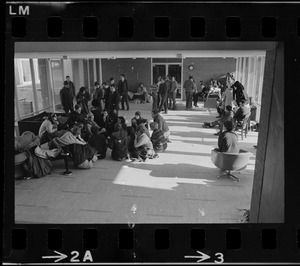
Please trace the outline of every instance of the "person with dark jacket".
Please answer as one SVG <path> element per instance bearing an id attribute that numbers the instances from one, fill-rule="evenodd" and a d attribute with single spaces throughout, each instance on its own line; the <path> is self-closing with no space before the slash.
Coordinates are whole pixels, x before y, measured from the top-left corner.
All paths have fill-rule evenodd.
<path id="1" fill-rule="evenodd" d="M 183 88 L 185 89 L 186 99 L 186 110 L 191 110 L 192 108 L 192 100 L 194 87 L 193 76 L 189 76 L 189 79 L 184 82 Z"/>
<path id="2" fill-rule="evenodd" d="M 168 97 L 169 101 L 168 106 L 169 104 L 168 108 L 174 110 L 176 110 L 176 96 L 178 84 L 175 78 L 175 75 L 174 77 L 173 75 L 171 83 L 172 82 L 170 90 L 168 92 Z"/>
<path id="3" fill-rule="evenodd" d="M 235 81 L 231 87 L 233 88 L 233 98 L 237 104 L 237 106 L 240 106 L 241 99 L 242 100 L 248 101 L 249 99 L 248 95 L 244 87 L 239 81 Z"/>
<path id="4" fill-rule="evenodd" d="M 115 85 L 114 82 L 114 78 L 110 78 L 110 85 L 104 84 L 103 82 L 102 86 L 104 90 L 104 103 L 105 101 L 104 109 L 109 109 L 109 101 L 111 93 L 110 88 L 111 85 Z"/>
<path id="5" fill-rule="evenodd" d="M 167 100 L 168 94 L 167 79 L 164 77 L 162 77 L 161 82 L 159 86 L 160 104 L 158 110 L 160 113 L 163 108 L 164 110 L 164 111 L 167 115 L 168 111 L 168 105 Z"/>
<path id="6" fill-rule="evenodd" d="M 96 81 L 94 85 L 95 85 L 95 91 L 93 95 L 93 100 L 97 101 L 99 103 L 98 108 L 99 108 L 101 112 L 103 108 L 102 100 L 104 97 L 104 88 L 103 88 L 106 84 L 106 83 L 101 86 L 100 85 L 97 81 Z"/>
<path id="7" fill-rule="evenodd" d="M 69 128 L 71 128 L 75 125 L 76 121 L 77 123 L 81 123 L 85 125 L 86 121 L 85 119 L 85 115 L 82 114 L 82 107 L 78 104 L 75 105 L 75 110 L 74 110 L 69 114 L 67 122 L 66 122 Z"/>
<path id="8" fill-rule="evenodd" d="M 109 112 L 113 112 L 118 116 L 119 105 L 120 101 L 120 96 L 118 91 L 116 91 L 115 85 L 111 85 L 110 89 L 111 93 L 110 97 Z"/>
<path id="9" fill-rule="evenodd" d="M 149 128 L 148 125 L 148 120 L 144 118 L 141 116 L 141 112 L 140 111 L 136 111 L 135 114 L 135 116 L 131 119 L 131 123 L 134 129 L 136 130 L 136 127 L 141 124 L 144 124 L 147 129 Z"/>
<path id="10" fill-rule="evenodd" d="M 120 79 L 118 83 L 118 91 L 121 98 L 122 111 L 123 110 L 125 110 L 124 106 L 124 102 L 125 102 L 127 107 L 127 112 L 129 109 L 128 91 L 129 90 L 127 81 L 124 74 L 121 74 L 120 77 Z"/>
<path id="11" fill-rule="evenodd" d="M 89 113 L 88 103 L 91 99 L 90 93 L 87 91 L 85 87 L 81 87 L 77 95 L 76 96 L 77 104 L 80 104 L 82 108 L 82 112 L 85 116 L 86 115 Z"/>
<path id="12" fill-rule="evenodd" d="M 73 92 L 70 87 L 68 81 L 64 81 L 64 86 L 60 91 L 60 98 L 62 107 L 66 114 L 69 114 L 69 112 L 74 110 L 73 107 L 73 101 L 74 97 L 73 96 Z"/>
<path id="13" fill-rule="evenodd" d="M 239 153 L 238 138 L 238 136 L 233 132 L 234 128 L 234 126 L 233 121 L 229 120 L 224 123 L 226 130 L 219 135 L 218 140 L 218 147 L 220 152 L 237 153 Z"/>
<path id="14" fill-rule="evenodd" d="M 116 123 L 114 128 L 114 132 L 111 135 L 108 146 L 112 150 L 111 155 L 114 160 L 118 161 L 122 161 L 127 159 L 128 151 L 128 147 L 127 140 L 128 142 L 127 135 L 127 131 L 124 131 L 122 128 L 121 124 L 117 123 Z"/>
<path id="15" fill-rule="evenodd" d="M 70 90 L 71 90 L 73 96 L 73 100 L 75 98 L 76 94 L 76 92 L 74 84 L 71 80 L 69 75 L 66 76 L 66 81 L 68 82 Z"/>

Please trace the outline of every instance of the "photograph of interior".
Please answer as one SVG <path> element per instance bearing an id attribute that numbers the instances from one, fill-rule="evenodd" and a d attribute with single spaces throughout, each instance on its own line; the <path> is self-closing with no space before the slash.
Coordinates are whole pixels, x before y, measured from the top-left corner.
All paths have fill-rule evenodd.
<path id="1" fill-rule="evenodd" d="M 44 224 L 92 224 L 183 223 L 187 224 L 226 223 L 284 223 L 284 63 L 283 43 L 279 42 L 15 42 L 14 65 L 14 126 L 15 130 L 14 201 L 15 223 Z M 113 155 L 117 145 L 124 142 L 126 153 L 119 161 Z M 220 151 L 220 143 L 226 138 L 228 146 L 234 145 L 238 152 Z M 156 132 L 162 132 L 161 141 L 163 149 L 156 150 Z M 66 109 L 65 91 L 72 97 L 70 111 Z M 239 108 L 250 110 L 247 114 L 238 119 Z M 227 131 L 233 134 L 235 143 L 228 144 Z M 244 99 L 239 99 L 237 89 L 241 89 Z M 49 133 L 50 124 L 56 134 Z M 142 137 L 150 146 L 144 142 L 138 147 Z M 96 132 L 92 130 L 94 124 L 98 126 Z M 100 100 L 95 101 L 101 91 Z M 164 88 L 170 92 L 164 95 Z M 123 85 L 127 80 L 127 90 Z M 84 120 L 76 121 L 79 116 Z"/>

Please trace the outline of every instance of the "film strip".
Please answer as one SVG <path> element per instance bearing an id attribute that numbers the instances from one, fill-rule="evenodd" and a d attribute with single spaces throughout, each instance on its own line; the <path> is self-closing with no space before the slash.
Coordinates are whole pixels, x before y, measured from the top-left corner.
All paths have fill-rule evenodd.
<path id="1" fill-rule="evenodd" d="M 146 3 L 82 2 L 62 3 L 6 2 L 5 125 L 4 236 L 3 263 L 62 264 L 87 263 L 91 264 L 120 263 L 280 263 L 299 264 L 300 258 L 299 177 L 297 173 L 297 117 L 299 89 L 298 85 L 300 34 L 300 3 L 228 3 L 174 2 Z M 14 130 L 18 109 L 16 100 L 22 85 L 31 84 L 34 95 L 42 84 L 42 60 L 46 60 L 44 77 L 48 82 L 47 89 L 52 95 L 53 106 L 58 105 L 55 98 L 56 66 L 50 59 L 73 60 L 72 72 L 81 64 L 89 71 L 94 71 L 94 76 L 82 74 L 82 81 L 91 84 L 97 79 L 106 80 L 114 73 L 126 70 L 121 61 L 109 71 L 109 60 L 130 58 L 151 59 L 151 64 L 133 65 L 130 69 L 147 67 L 149 77 L 141 77 L 152 82 L 155 58 L 165 59 L 162 65 L 168 66 L 179 58 L 182 69 L 181 76 L 182 84 L 188 74 L 196 74 L 197 63 L 190 63 L 189 59 L 201 54 L 201 58 L 250 57 L 260 58 L 263 50 L 265 63 L 257 73 L 264 70 L 260 117 L 260 127 L 256 155 L 252 172 L 252 188 L 248 194 L 243 190 L 246 185 L 242 179 L 239 186 L 221 182 L 215 192 L 226 201 L 231 193 L 238 197 L 231 204 L 235 210 L 246 196 L 249 208 L 231 220 L 221 220 L 228 209 L 220 210 L 223 206 L 220 198 L 216 210 L 209 210 L 210 191 L 201 189 L 195 171 L 213 172 L 192 167 L 177 184 L 178 189 L 172 192 L 182 196 L 173 197 L 166 193 L 174 187 L 165 187 L 166 194 L 156 201 L 154 192 L 138 195 L 132 192 L 137 186 L 134 182 L 144 185 L 149 181 L 142 179 L 142 172 L 134 172 L 137 178 L 124 189 L 117 202 L 98 202 L 94 193 L 90 198 L 90 188 L 86 189 L 90 175 L 73 169 L 73 176 L 57 180 L 57 185 L 69 187 L 72 182 L 79 182 L 70 190 L 64 189 L 63 193 L 79 195 L 74 198 L 55 194 L 52 181 L 40 182 L 45 178 L 16 181 L 16 162 L 12 153 Z M 181 166 L 168 162 L 161 171 L 161 181 L 153 181 L 167 184 L 171 180 L 164 177 L 179 178 L 169 170 L 179 171 L 189 163 L 184 160 Z M 254 59 L 235 60 L 234 72 L 255 70 L 259 63 Z M 107 207 L 108 211 L 98 211 L 97 217 L 119 213 L 125 217 L 116 220 L 95 218 L 89 221 L 98 204 Z M 68 213 L 75 209 L 80 213 L 80 200 L 86 204 L 86 215 L 77 219 Z M 97 192 L 105 194 L 105 180 L 100 187 L 91 176 L 91 182 Z M 111 183 L 121 186 L 125 183 L 116 183 L 117 176 L 125 182 L 125 173 L 118 175 L 116 168 Z M 152 208 L 138 215 L 144 219 L 136 220 L 141 206 Z M 114 171 L 113 165 L 107 160 L 108 167 L 99 171 Z M 179 182 L 196 187 L 199 191 L 184 186 L 179 189 Z M 126 207 L 121 201 L 134 196 L 135 201 L 128 201 Z M 40 100 L 34 100 L 36 116 Z M 22 72 L 16 68 L 18 59 L 22 67 Z M 161 189 L 162 187 L 148 187 L 149 191 Z M 78 181 L 78 177 L 85 175 L 86 181 Z M 209 182 L 220 182 L 215 176 Z M 193 208 L 185 202 L 196 202 Z M 159 166 L 155 166 L 152 175 L 159 170 Z M 31 71 L 26 72 L 26 60 Z M 23 83 L 16 84 L 20 75 Z M 54 202 L 48 190 L 53 191 Z M 144 203 L 150 199 L 154 201 L 150 204 Z M 67 217 L 72 217 L 72 221 L 67 223 Z M 146 164 L 140 170 L 149 169 Z M 34 82 L 39 75 L 40 83 Z M 110 192 L 119 193 L 119 188 Z M 200 197 L 199 192 L 208 194 Z M 203 219 L 211 214 L 211 219 Z M 63 78 L 67 73 L 62 70 Z M 92 58 L 99 61 L 88 61 Z"/>

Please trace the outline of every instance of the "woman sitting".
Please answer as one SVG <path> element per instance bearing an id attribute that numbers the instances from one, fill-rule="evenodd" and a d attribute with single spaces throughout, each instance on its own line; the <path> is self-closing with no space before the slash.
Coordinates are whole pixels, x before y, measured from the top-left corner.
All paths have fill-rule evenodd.
<path id="1" fill-rule="evenodd" d="M 147 89 L 144 87 L 143 83 L 140 83 L 136 93 L 132 93 L 131 101 L 135 100 L 139 100 L 143 103 L 147 102 L 145 101 L 149 102 L 149 98 Z"/>
<path id="2" fill-rule="evenodd" d="M 57 115 L 53 113 L 49 113 L 47 118 L 44 120 L 39 129 L 39 131 L 38 135 L 40 138 L 40 143 L 42 144 L 51 140 L 56 137 L 59 137 L 63 135 L 66 131 L 67 130 L 63 130 L 59 131 L 58 128 L 59 121 L 58 123 Z"/>
<path id="3" fill-rule="evenodd" d="M 157 157 L 154 151 L 152 142 L 151 141 L 148 135 L 147 135 L 145 126 L 142 124 L 137 126 L 136 135 L 134 142 L 134 146 L 137 150 L 137 152 L 139 156 L 137 160 L 138 161 L 146 161 L 147 158 L 153 159 L 153 158 Z"/>

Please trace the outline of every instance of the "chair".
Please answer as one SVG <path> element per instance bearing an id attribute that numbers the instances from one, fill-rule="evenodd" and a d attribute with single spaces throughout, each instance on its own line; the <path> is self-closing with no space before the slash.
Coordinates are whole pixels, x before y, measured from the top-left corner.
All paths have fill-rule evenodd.
<path id="1" fill-rule="evenodd" d="M 245 116 L 241 123 L 241 125 L 236 127 L 236 129 L 241 129 L 241 138 L 243 141 L 243 138 L 244 134 L 246 139 L 248 132 L 250 128 L 250 122 L 251 112 Z"/>
<path id="2" fill-rule="evenodd" d="M 211 151 L 211 159 L 215 166 L 216 166 L 222 170 L 225 170 L 225 174 L 219 175 L 218 178 L 224 177 L 226 176 L 230 177 L 239 182 L 239 178 L 238 178 L 231 173 L 231 171 L 238 171 L 242 170 L 246 168 L 251 155 L 251 153 L 245 150 L 240 149 L 239 153 L 232 153 L 220 152 L 216 149 Z"/>

